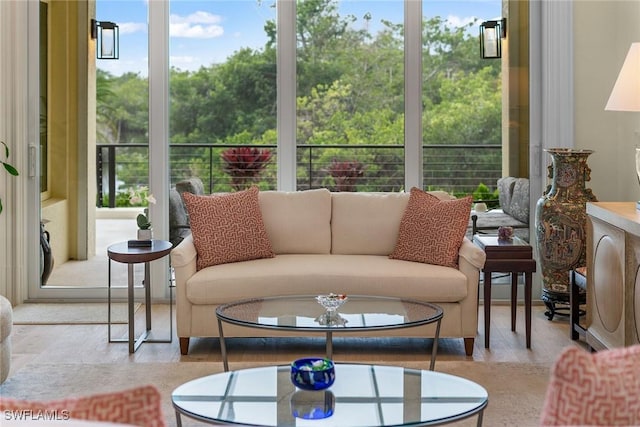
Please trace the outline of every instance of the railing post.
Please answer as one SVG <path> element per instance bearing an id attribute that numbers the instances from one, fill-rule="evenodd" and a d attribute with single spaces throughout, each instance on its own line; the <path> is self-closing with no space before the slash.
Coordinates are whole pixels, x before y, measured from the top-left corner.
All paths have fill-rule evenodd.
<path id="1" fill-rule="evenodd" d="M 213 160 L 213 147 L 209 147 L 209 189 L 208 193 L 213 193 L 213 167 L 214 169 Z"/>
<path id="2" fill-rule="evenodd" d="M 115 208 L 116 206 L 116 149 L 115 145 L 110 145 L 108 148 L 109 183 L 108 187 L 109 191 L 109 208 Z"/>
<path id="3" fill-rule="evenodd" d="M 103 164 L 102 151 L 102 147 L 98 146 L 97 148 L 96 159 L 97 189 L 98 193 L 97 202 L 97 207 L 102 208 L 104 199 L 103 179 Z"/>
<path id="4" fill-rule="evenodd" d="M 312 151 L 312 147 L 308 147 L 309 153 L 309 172 L 308 174 L 309 178 L 308 189 L 312 189 L 313 177 L 313 170 Z"/>

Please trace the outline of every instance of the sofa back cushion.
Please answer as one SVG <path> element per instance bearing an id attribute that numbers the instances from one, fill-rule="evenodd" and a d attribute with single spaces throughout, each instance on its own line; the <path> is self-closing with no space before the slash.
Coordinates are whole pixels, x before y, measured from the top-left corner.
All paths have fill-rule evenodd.
<path id="1" fill-rule="evenodd" d="M 375 192 L 337 192 L 332 194 L 332 217 L 331 221 L 332 237 L 332 244 L 331 253 L 336 254 L 387 255 L 392 253 L 397 241 L 400 223 L 409 199 L 409 193 Z M 440 199 L 452 199 L 448 193 L 440 191 L 429 192 Z"/>
<path id="2" fill-rule="evenodd" d="M 269 239 L 276 254 L 325 254 L 330 253 L 331 245 L 331 193 L 326 189 L 311 190 L 294 192 L 272 191 L 264 191 L 259 193 L 259 199 L 262 216 Z"/>
<path id="3" fill-rule="evenodd" d="M 332 236 L 332 244 L 331 253 L 336 254 L 385 255 L 391 254 L 397 239 L 400 221 L 410 196 L 406 193 L 390 193 L 336 192 L 331 194 L 332 198 L 332 218 L 331 222 Z"/>
<path id="4" fill-rule="evenodd" d="M 529 180 L 526 178 L 518 178 L 515 183 L 511 200 L 510 211 L 510 215 L 527 225 L 529 222 L 530 203 L 529 196 Z"/>
<path id="5" fill-rule="evenodd" d="M 529 208 L 530 204 L 529 195 L 529 178 L 503 177 L 498 180 L 497 184 L 499 192 L 499 198 L 500 206 L 503 212 L 526 224 L 529 224 Z"/>
<path id="6" fill-rule="evenodd" d="M 500 206 L 504 213 L 509 214 L 511 213 L 510 206 L 511 208 L 511 201 L 516 180 L 516 177 L 503 177 L 498 179 L 497 183 L 499 199 Z"/>

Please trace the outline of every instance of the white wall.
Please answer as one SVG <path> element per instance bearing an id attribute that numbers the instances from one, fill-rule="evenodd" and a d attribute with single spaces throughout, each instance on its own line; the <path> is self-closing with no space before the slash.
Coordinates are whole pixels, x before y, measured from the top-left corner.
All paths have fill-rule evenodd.
<path id="1" fill-rule="evenodd" d="M 640 112 L 619 112 L 605 111 L 604 108 L 631 43 L 640 41 L 640 0 L 616 1 L 608 0 L 592 1 L 578 0 L 574 2 L 574 79 L 575 109 L 575 148 L 592 149 L 596 152 L 591 155 L 588 162 L 592 170 L 589 186 L 600 201 L 625 201 L 640 200 L 640 187 L 635 171 L 634 147 L 640 146 Z"/>
<path id="2" fill-rule="evenodd" d="M 25 190 L 27 171 L 27 134 L 26 130 L 27 112 L 27 79 L 16 77 L 26 75 L 27 71 L 26 43 L 27 39 L 27 2 L 17 1 L 0 1 L 0 79 L 0 137 L 10 148 L 10 163 L 19 169 L 20 176 L 16 177 L 9 176 L 4 169 L 0 170 L 0 192 L 4 208 L 0 218 L 0 293 L 8 298 L 13 304 L 22 301 L 24 295 L 19 284 L 26 283 L 24 255 L 26 243 L 22 233 L 26 226 L 20 208 L 25 202 Z"/>

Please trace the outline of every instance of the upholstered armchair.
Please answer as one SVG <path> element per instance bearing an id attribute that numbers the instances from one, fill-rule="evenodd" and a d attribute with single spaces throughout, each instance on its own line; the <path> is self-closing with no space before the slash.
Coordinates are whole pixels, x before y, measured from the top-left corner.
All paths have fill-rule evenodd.
<path id="1" fill-rule="evenodd" d="M 169 221 L 170 237 L 169 239 L 175 248 L 186 236 L 190 234 L 190 225 L 188 215 L 182 197 L 182 193 L 187 192 L 198 195 L 204 194 L 204 186 L 202 181 L 195 177 L 176 183 L 175 188 L 170 190 L 169 205 Z"/>
<path id="2" fill-rule="evenodd" d="M 9 375 L 11 358 L 11 334 L 13 321 L 12 318 L 12 306 L 8 299 L 1 295 L 0 296 L 0 384 L 4 382 Z"/>
<path id="3" fill-rule="evenodd" d="M 117 392 L 98 394 L 87 396 L 49 401 L 40 401 L 20 400 L 2 397 L 0 401 L 0 409 L 5 415 L 13 413 L 17 414 L 23 411 L 30 411 L 31 414 L 46 413 L 61 420 L 74 420 L 97 421 L 147 427 L 165 427 L 166 423 L 162 409 L 162 396 L 156 387 L 149 385 L 145 385 Z"/>
<path id="4" fill-rule="evenodd" d="M 566 348 L 560 355 L 553 366 L 540 421 L 541 426 L 640 426 L 640 345 L 630 347 L 607 350 L 596 353 L 590 353 L 577 347 Z"/>

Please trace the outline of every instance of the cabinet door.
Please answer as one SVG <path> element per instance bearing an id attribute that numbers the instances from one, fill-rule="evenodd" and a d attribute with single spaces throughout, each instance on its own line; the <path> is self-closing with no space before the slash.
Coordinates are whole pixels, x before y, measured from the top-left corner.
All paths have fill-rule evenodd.
<path id="1" fill-rule="evenodd" d="M 587 340 L 590 345 L 596 349 L 618 347 L 624 346 L 625 342 L 625 261 L 625 233 L 620 229 L 596 218 L 589 216 L 587 222 L 588 248 L 587 306 L 589 314 Z"/>
<path id="2" fill-rule="evenodd" d="M 640 236 L 631 234 L 627 234 L 627 259 L 630 260 L 626 263 L 627 273 L 627 285 L 625 289 L 626 298 L 625 307 L 625 315 L 626 319 L 625 324 L 625 345 L 632 345 L 640 343 Z"/>

